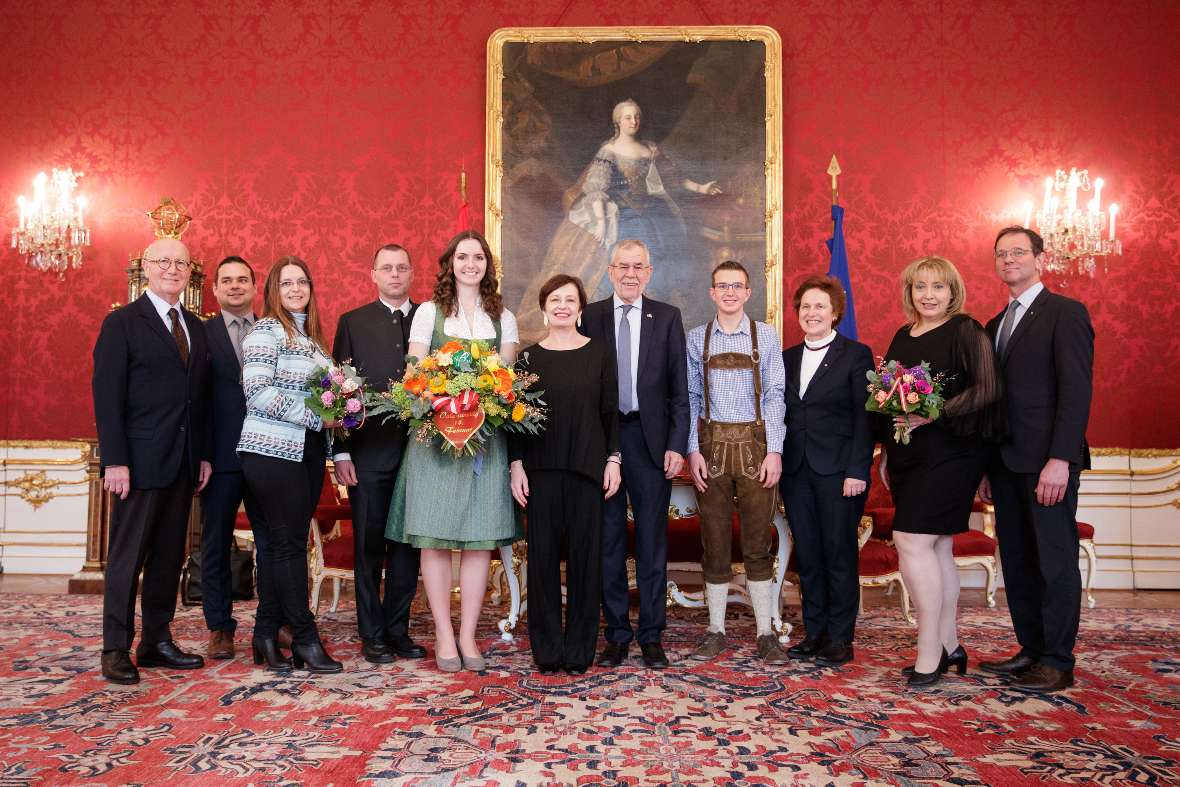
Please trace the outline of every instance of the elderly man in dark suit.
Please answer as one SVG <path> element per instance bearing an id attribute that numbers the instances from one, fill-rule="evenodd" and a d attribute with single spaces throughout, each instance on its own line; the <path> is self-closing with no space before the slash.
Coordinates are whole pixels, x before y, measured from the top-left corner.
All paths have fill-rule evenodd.
<path id="1" fill-rule="evenodd" d="M 109 681 L 131 685 L 140 679 L 129 653 L 134 636 L 135 601 L 143 571 L 142 633 L 136 656 L 139 667 L 197 668 L 203 665 L 202 657 L 182 651 L 171 639 L 170 624 L 174 615 L 188 519 L 194 491 L 204 487 L 211 473 L 207 435 L 206 405 L 209 370 L 208 347 L 202 322 L 178 303 L 192 271 L 188 249 L 178 240 L 166 238 L 153 242 L 144 252 L 143 265 L 149 288 L 140 298 L 106 316 L 94 349 L 93 396 L 105 490 L 115 494 L 105 572 L 102 673 Z"/>
<path id="2" fill-rule="evenodd" d="M 1079 624 L 1081 592 L 1076 517 L 1080 472 L 1091 465 L 1085 434 L 1091 404 L 1094 342 L 1094 331 L 1085 305 L 1047 290 L 1039 279 L 1044 261 L 1042 237 L 1027 228 L 1015 226 L 1001 230 L 994 245 L 997 274 L 1008 287 L 1008 306 L 987 324 L 1003 375 L 1008 434 L 981 485 L 980 497 L 995 502 L 997 532 L 1008 604 L 1020 650 L 1015 656 L 1001 661 L 980 663 L 984 670 L 1011 677 L 1015 688 L 1037 692 L 1055 692 L 1073 685 L 1074 649 Z"/>
<path id="3" fill-rule="evenodd" d="M 583 314 L 581 332 L 611 348 L 618 368 L 622 478 L 620 493 L 605 501 L 602 542 L 603 598 L 606 644 L 598 660 L 600 666 L 614 667 L 624 663 L 632 637 L 638 641 L 645 666 L 659 669 L 669 665 L 661 640 L 665 622 L 665 603 L 667 580 L 667 516 L 672 480 L 683 468 L 689 430 L 689 412 L 685 339 L 680 310 L 642 295 L 653 273 L 648 248 L 639 240 L 623 239 L 614 248 L 608 270 L 615 295 L 588 305 Z M 640 603 L 637 632 L 633 633 L 629 617 L 629 595 L 626 567 L 628 498 L 635 523 L 636 566 Z"/>
<path id="4" fill-rule="evenodd" d="M 338 481 L 352 487 L 350 494 L 353 515 L 354 563 L 358 626 L 364 658 L 373 663 L 390 663 L 397 657 L 423 658 L 426 650 L 412 640 L 408 632 L 410 606 L 416 593 L 419 568 L 419 549 L 386 539 L 384 534 L 397 473 L 401 464 L 406 438 L 405 426 L 392 420 L 386 423 L 374 418 L 336 444 L 334 459 Z M 398 244 L 389 244 L 376 251 L 370 275 L 378 291 L 378 300 L 341 315 L 332 349 L 337 362 L 351 362 L 374 389 L 387 392 L 390 380 L 400 380 L 405 370 L 405 355 L 411 322 L 417 306 L 407 298 L 413 274 L 409 253 Z M 385 574 L 383 595 L 381 576 Z"/>
<path id="5" fill-rule="evenodd" d="M 201 580 L 203 611 L 209 633 L 207 656 L 214 659 L 231 659 L 234 655 L 234 634 L 238 625 L 232 614 L 230 554 L 237 512 L 243 501 L 251 523 L 258 517 L 256 501 L 245 484 L 236 448 L 247 411 L 242 385 L 241 341 L 256 322 L 253 305 L 256 289 L 254 270 L 240 256 L 228 256 L 220 262 L 215 272 L 213 290 L 222 312 L 204 322 L 210 350 L 212 380 L 209 418 L 212 425 L 213 474 L 201 494 L 202 510 Z M 263 560 L 266 544 L 256 536 L 257 557 Z"/>

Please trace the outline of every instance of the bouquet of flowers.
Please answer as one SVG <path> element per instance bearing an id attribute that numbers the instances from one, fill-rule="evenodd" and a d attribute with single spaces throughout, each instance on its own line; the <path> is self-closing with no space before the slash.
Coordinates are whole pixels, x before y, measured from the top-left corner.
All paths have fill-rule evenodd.
<path id="1" fill-rule="evenodd" d="M 342 425 L 333 430 L 347 436 L 350 430 L 360 427 L 366 418 L 365 399 L 370 392 L 363 379 L 349 363 L 317 368 L 308 379 L 308 395 L 305 401 L 307 407 L 326 421 L 341 421 Z"/>
<path id="2" fill-rule="evenodd" d="M 542 430 L 547 411 L 540 390 L 531 390 L 539 379 L 537 375 L 518 371 L 504 364 L 499 354 L 488 342 L 480 340 L 451 340 L 423 359 L 408 356 L 406 370 L 401 382 L 391 382 L 389 393 L 370 393 L 365 400 L 369 415 L 384 414 L 407 422 L 419 441 L 434 442 L 436 437 L 442 437 L 441 448 L 456 455 L 476 455 L 497 429 L 520 433 L 537 434 Z"/>
<path id="3" fill-rule="evenodd" d="M 943 386 L 943 374 L 932 375 L 927 361 L 912 367 L 906 367 L 895 361 L 887 361 L 879 357 L 877 368 L 866 373 L 869 383 L 867 387 L 869 395 L 864 409 L 893 417 L 903 417 L 906 424 L 895 427 L 894 441 L 905 445 L 910 442 L 908 416 L 917 415 L 934 421 L 940 416 L 944 401 L 942 394 Z"/>

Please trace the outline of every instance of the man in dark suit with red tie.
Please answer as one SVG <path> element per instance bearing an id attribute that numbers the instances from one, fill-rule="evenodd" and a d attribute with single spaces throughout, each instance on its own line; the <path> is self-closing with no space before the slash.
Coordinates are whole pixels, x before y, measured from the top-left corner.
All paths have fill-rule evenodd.
<path id="1" fill-rule="evenodd" d="M 672 480 L 683 468 L 689 430 L 689 410 L 685 337 L 679 309 L 643 296 L 654 266 L 645 243 L 625 238 L 614 247 L 608 271 L 615 295 L 588 305 L 583 314 L 581 332 L 608 347 L 618 367 L 622 482 L 619 492 L 604 503 L 602 546 L 604 633 L 606 644 L 597 662 L 602 667 L 618 667 L 626 658 L 630 641 L 636 638 L 646 667 L 659 669 L 669 666 L 661 641 L 665 620 L 668 509 Z M 629 618 L 629 595 L 627 575 L 627 503 L 629 499 L 635 527 L 636 577 L 640 600 L 638 626 L 634 633 Z M 671 264 L 675 261 L 654 261 L 658 264 Z"/>
<path id="2" fill-rule="evenodd" d="M 1079 624 L 1081 595 L 1076 514 L 1081 470 L 1090 468 L 1090 456 L 1085 436 L 1092 396 L 1094 333 L 1085 305 L 1047 290 L 1039 279 L 1044 262 L 1044 243 L 1038 233 L 1015 225 L 1001 230 L 994 245 L 997 274 L 1008 287 L 1008 306 L 987 324 L 1002 372 L 1008 437 L 991 463 L 980 489 L 981 499 L 994 501 L 1006 596 L 1020 650 L 1015 656 L 1001 661 L 980 663 L 982 669 L 1011 678 L 1014 688 L 1037 692 L 1059 691 L 1073 685 L 1074 649 Z"/>
<path id="3" fill-rule="evenodd" d="M 129 654 L 135 631 L 135 602 L 142 570 L 142 636 L 135 655 L 139 667 L 196 668 L 203 665 L 202 657 L 184 652 L 171 640 L 170 625 L 174 615 L 188 519 L 194 491 L 203 488 L 211 473 L 206 405 L 209 370 L 208 347 L 202 322 L 179 304 L 192 270 L 188 250 L 179 240 L 164 238 L 154 242 L 144 251 L 143 264 L 149 287 L 139 299 L 110 313 L 104 321 L 95 346 L 92 387 L 104 487 L 114 495 L 105 572 L 102 673 L 112 683 L 138 683 L 139 673 Z"/>
<path id="4" fill-rule="evenodd" d="M 386 539 L 384 535 L 394 486 L 406 443 L 405 424 L 373 418 L 336 443 L 334 457 L 337 480 L 351 487 L 350 495 L 353 517 L 354 562 L 358 628 L 362 643 L 362 656 L 372 663 L 390 663 L 397 657 L 422 658 L 427 652 L 408 635 L 409 610 L 416 592 L 419 569 L 419 549 Z M 370 276 L 378 290 L 378 300 L 341 315 L 332 351 L 338 362 L 350 362 L 376 391 L 387 391 L 390 380 L 400 380 L 405 370 L 405 355 L 411 323 L 417 307 L 407 298 L 413 274 L 409 254 L 401 245 L 389 244 L 376 251 Z M 384 570 L 384 594 L 380 581 Z"/>

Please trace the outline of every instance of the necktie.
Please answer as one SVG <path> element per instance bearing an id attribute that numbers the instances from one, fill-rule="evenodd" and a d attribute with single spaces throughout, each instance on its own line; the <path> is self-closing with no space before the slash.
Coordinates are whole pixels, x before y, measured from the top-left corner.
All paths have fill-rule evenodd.
<path id="1" fill-rule="evenodd" d="M 1003 322 L 1001 326 L 997 350 L 1000 357 L 1004 357 L 1006 348 L 1014 328 L 1016 315 L 1021 304 L 1018 300 L 1014 300 L 1009 306 Z"/>
<path id="2" fill-rule="evenodd" d="M 189 345 L 187 337 L 179 322 L 180 316 L 178 308 L 174 307 L 169 310 L 169 316 L 171 320 L 171 332 L 177 344 L 183 365 L 187 366 L 189 359 Z"/>
<path id="3" fill-rule="evenodd" d="M 241 346 L 242 339 L 245 332 L 244 318 L 234 318 L 230 324 L 230 329 L 231 339 L 240 368 L 243 364 L 243 358 Z"/>
<path id="4" fill-rule="evenodd" d="M 634 408 L 632 397 L 631 348 L 631 328 L 629 320 L 629 312 L 636 307 L 629 304 L 621 305 L 622 313 L 617 334 L 617 344 L 619 407 L 621 413 L 630 413 Z"/>

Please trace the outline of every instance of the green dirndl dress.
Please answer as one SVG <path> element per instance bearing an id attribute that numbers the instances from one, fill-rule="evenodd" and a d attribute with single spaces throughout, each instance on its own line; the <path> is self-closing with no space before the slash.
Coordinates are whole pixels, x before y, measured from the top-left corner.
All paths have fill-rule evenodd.
<path id="1" fill-rule="evenodd" d="M 442 451 L 437 445 L 424 443 L 411 436 L 396 482 L 385 532 L 387 538 L 419 548 L 473 550 L 495 549 L 524 538 L 522 524 L 516 515 L 509 484 L 510 477 L 505 434 L 497 432 L 488 441 L 482 455 L 455 457 Z M 432 352 L 453 338 L 445 334 L 443 310 L 437 308 L 430 348 Z M 496 349 L 502 340 L 499 320 L 494 321 Z"/>

